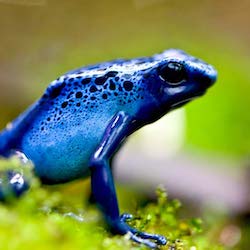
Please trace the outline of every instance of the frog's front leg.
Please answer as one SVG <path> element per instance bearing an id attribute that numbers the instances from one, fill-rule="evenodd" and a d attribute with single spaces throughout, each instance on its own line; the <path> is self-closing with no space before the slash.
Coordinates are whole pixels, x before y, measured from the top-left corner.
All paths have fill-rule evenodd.
<path id="1" fill-rule="evenodd" d="M 123 112 L 118 112 L 113 118 L 106 129 L 105 133 L 98 147 L 90 160 L 91 180 L 92 191 L 96 202 L 104 214 L 107 222 L 110 227 L 112 232 L 116 234 L 129 234 L 131 239 L 135 241 L 146 245 L 151 248 L 157 248 L 157 246 L 166 244 L 166 240 L 163 236 L 150 234 L 141 232 L 127 225 L 126 220 L 130 217 L 126 215 L 120 216 L 116 193 L 110 166 L 110 160 L 113 155 L 121 143 L 126 137 L 129 134 L 133 131 L 134 119 L 125 113 Z"/>

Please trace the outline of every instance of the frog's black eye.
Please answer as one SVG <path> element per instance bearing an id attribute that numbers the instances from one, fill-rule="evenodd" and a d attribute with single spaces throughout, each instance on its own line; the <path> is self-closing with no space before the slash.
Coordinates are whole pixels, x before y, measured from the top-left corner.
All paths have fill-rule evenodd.
<path id="1" fill-rule="evenodd" d="M 179 84 L 186 79 L 186 72 L 184 67 L 181 63 L 175 62 L 170 62 L 160 68 L 159 71 L 159 75 L 161 79 L 165 81 L 171 85 L 177 85 Z"/>

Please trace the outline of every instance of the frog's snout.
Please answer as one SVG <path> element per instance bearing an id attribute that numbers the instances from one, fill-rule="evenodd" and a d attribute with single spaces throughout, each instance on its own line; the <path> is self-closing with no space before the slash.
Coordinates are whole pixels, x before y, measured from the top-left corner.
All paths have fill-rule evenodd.
<path id="1" fill-rule="evenodd" d="M 217 79 L 217 71 L 212 66 L 208 65 L 207 65 L 205 70 L 204 71 L 204 67 L 199 70 L 195 72 L 193 76 L 196 83 L 198 83 L 201 88 L 201 89 L 205 90 L 214 84 Z"/>
<path id="2" fill-rule="evenodd" d="M 211 66 L 203 75 L 201 80 L 202 80 L 201 82 L 205 85 L 207 86 L 205 87 L 209 87 L 214 84 L 217 79 L 217 71 Z"/>

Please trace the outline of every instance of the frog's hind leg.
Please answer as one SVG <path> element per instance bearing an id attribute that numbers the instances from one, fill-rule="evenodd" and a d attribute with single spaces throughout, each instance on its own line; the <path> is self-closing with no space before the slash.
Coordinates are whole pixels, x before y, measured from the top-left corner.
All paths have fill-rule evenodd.
<path id="1" fill-rule="evenodd" d="M 22 194 L 28 190 L 30 186 L 29 182 L 31 177 L 30 175 L 32 170 L 32 164 L 28 159 L 22 152 L 14 150 L 10 150 L 8 153 L 8 159 L 2 158 L 1 160 L 1 164 L 0 175 L 0 201 L 8 201 L 14 198 L 20 197 Z M 11 160 L 14 159 L 14 162 Z M 6 153 L 7 155 L 7 150 Z"/>
<path id="2" fill-rule="evenodd" d="M 8 157 L 10 154 L 10 143 L 11 145 L 10 140 L 11 142 L 10 137 L 11 137 L 9 131 L 6 129 L 0 132 L 0 156 L 4 157 Z"/>
<path id="3" fill-rule="evenodd" d="M 5 171 L 0 172 L 0 201 L 2 201 L 4 202 L 20 196 L 29 189 L 29 184 L 28 182 L 21 172 L 17 171 L 9 170 Z"/>

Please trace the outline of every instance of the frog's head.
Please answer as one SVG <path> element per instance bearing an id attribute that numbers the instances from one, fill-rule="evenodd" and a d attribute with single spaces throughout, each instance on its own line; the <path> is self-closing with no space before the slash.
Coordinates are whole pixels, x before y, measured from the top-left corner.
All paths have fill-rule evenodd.
<path id="1" fill-rule="evenodd" d="M 204 94 L 209 87 L 216 81 L 217 73 L 215 69 L 210 65 L 179 50 L 171 49 L 154 56 L 154 60 L 159 62 L 144 76 L 149 78 L 145 79 L 148 82 L 149 90 L 154 97 L 160 108 L 168 111 L 184 105 L 190 101 Z"/>

